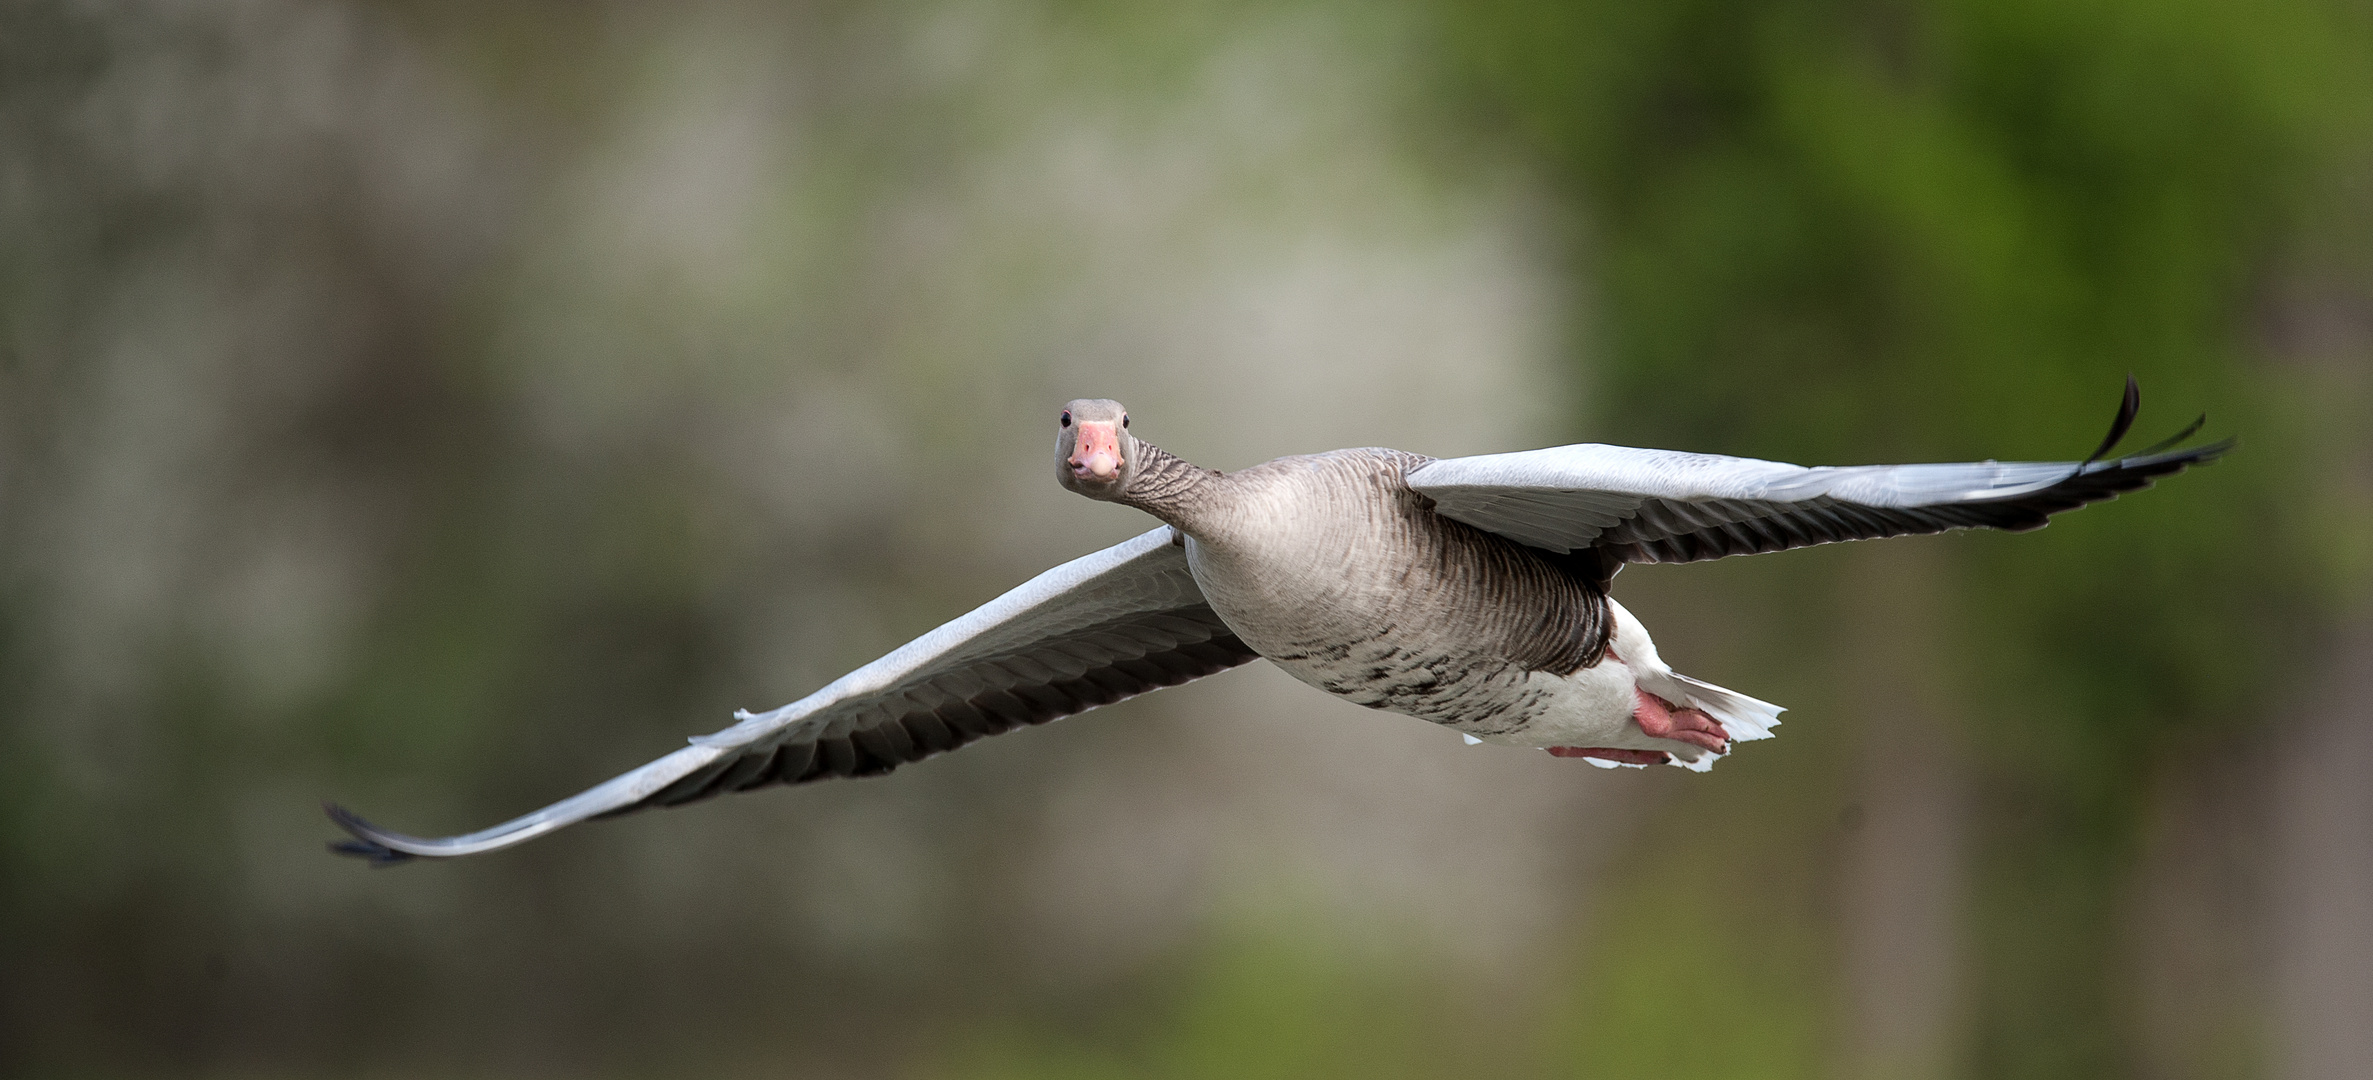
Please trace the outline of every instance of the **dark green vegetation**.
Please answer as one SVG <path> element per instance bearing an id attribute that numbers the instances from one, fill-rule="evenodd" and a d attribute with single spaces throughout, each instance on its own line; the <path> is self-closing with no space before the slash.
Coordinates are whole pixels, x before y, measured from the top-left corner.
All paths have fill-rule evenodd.
<path id="1" fill-rule="evenodd" d="M 2306 981 L 2282 957 L 2321 946 L 2278 892 L 2320 842 L 2281 807 L 2333 729 L 2315 711 L 2372 584 L 2373 28 L 2338 0 L 1942 3 L 978 3 L 611 5 L 410 3 L 0 6 L 0 1072 L 11 1076 L 844 1075 L 1023 1077 L 2259 1077 L 2352 1033 L 2283 1014 Z M 1143 528 L 1057 490 L 1042 468 L 1050 403 L 1090 392 L 1129 399 L 1152 438 L 1207 465 L 1373 440 L 1450 453 L 1580 437 L 1818 462 L 2076 456 L 2092 448 L 2128 371 L 2144 386 L 2143 443 L 2205 411 L 2243 446 L 2224 463 L 2024 536 L 1962 535 L 1625 573 L 1618 588 L 1684 670 L 1792 707 L 1782 733 L 1702 777 L 1516 762 L 1284 697 L 1201 684 L 873 780 L 601 824 L 501 858 L 373 873 L 322 854 L 321 796 L 415 832 L 486 824 L 810 688 L 1055 559 Z M 1206 363 L 1259 390 L 1203 394 L 1156 370 Z M 1331 384 L 1353 400 L 1295 412 Z"/>
<path id="2" fill-rule="evenodd" d="M 2310 508 L 2331 505 L 2368 436 L 2362 397 L 2335 401 L 2325 364 L 2364 365 L 2285 334 L 2284 321 L 2362 265 L 2362 190 L 2373 63 L 2362 10 L 2318 3 L 1496 3 L 1456 9 L 1450 32 L 1490 114 L 1578 211 L 1572 235 L 1605 394 L 1594 407 L 1613 439 L 1814 461 L 2080 457 L 2126 371 L 2145 387 L 2144 433 L 2169 433 L 2205 408 L 2212 432 L 2241 432 L 2245 451 L 2218 467 L 2030 537 L 1976 536 L 1915 544 L 1926 551 L 1818 555 L 1769 576 L 1775 624 L 1847 642 L 1912 638 L 1939 661 L 1907 671 L 1882 649 L 1828 653 L 1820 669 L 1839 684 L 1882 683 L 1851 708 L 1873 726 L 1898 711 L 1940 711 L 1918 733 L 1967 757 L 1966 1013 L 1948 1033 L 1953 1071 L 1982 1077 L 2101 1077 L 2137 1072 L 2136 958 L 2134 881 L 2157 797 L 2187 772 L 2258 768 L 2318 653 L 2318 630 L 2355 602 L 2332 570 L 2344 544 Z M 1659 1021 L 1692 1032 L 1687 1004 L 1819 990 L 1780 942 L 1716 944 L 1597 1030 L 1600 1041 L 1658 1044 Z M 1831 1016 L 1779 1006 L 1762 1022 L 1697 1033 L 1728 1052 L 1702 1075 L 1818 1075 Z M 1730 928 L 1763 920 L 1768 900 L 1679 865 L 1643 872 L 1643 900 L 1694 890 L 1704 920 Z M 2185 1055 L 2254 1056 L 2263 1019 L 2237 994 L 2221 1029 L 2186 1033 Z M 1821 855 L 1820 813 L 1766 822 L 1767 841 L 1809 860 Z M 1772 806 L 1830 798 L 1824 773 L 1759 772 Z M 1727 795 L 1674 812 L 1703 829 L 1742 809 Z M 1840 578 L 1850 573 L 1932 577 L 1857 597 Z M 1637 1060 L 1609 1075 L 1684 1075 Z M 1599 971 L 1631 975 L 1619 946 Z M 1942 628 L 1913 605 L 1955 613 Z"/>

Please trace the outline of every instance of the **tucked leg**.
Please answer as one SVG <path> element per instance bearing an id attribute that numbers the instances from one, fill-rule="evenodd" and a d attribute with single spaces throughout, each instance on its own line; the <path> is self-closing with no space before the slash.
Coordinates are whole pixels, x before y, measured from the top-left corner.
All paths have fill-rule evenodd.
<path id="1" fill-rule="evenodd" d="M 1654 695 L 1637 689 L 1634 719 L 1644 733 L 1650 736 L 1685 742 L 1716 753 L 1727 752 L 1729 739 L 1718 722 L 1701 710 L 1694 708 L 1676 708 Z M 1547 750 L 1552 756 L 1593 758 L 1623 764 L 1646 765 L 1670 763 L 1671 755 L 1663 751 L 1596 747 L 1552 747 Z"/>
<path id="2" fill-rule="evenodd" d="M 1675 708 L 1661 699 L 1642 690 L 1635 689 L 1636 703 L 1634 719 L 1643 732 L 1653 737 L 1686 742 L 1717 753 L 1727 752 L 1728 737 L 1719 723 L 1706 713 L 1695 708 Z"/>

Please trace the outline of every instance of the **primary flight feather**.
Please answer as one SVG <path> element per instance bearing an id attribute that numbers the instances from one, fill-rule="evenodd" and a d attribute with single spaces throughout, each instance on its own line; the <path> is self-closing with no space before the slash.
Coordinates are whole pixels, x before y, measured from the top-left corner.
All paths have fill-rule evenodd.
<path id="1" fill-rule="evenodd" d="M 1814 468 L 1744 458 L 1589 444 L 1447 460 L 1376 447 L 1282 458 L 1228 474 L 1199 468 L 1134 437 L 1122 405 L 1102 398 L 1072 401 L 1058 416 L 1056 477 L 1070 491 L 1150 512 L 1162 527 L 1057 567 L 787 706 L 758 714 L 573 797 L 480 832 L 431 840 L 383 830 L 332 804 L 329 815 L 353 836 L 332 849 L 383 863 L 495 851 L 587 819 L 776 784 L 872 775 L 1026 724 L 1042 723 L 1264 658 L 1305 683 L 1360 704 L 1442 723 L 1475 741 L 1538 749 L 1611 767 L 1669 763 L 1703 772 L 1737 741 L 1769 737 L 1781 708 L 1671 671 L 1643 626 L 1608 593 L 1624 563 L 1693 561 L 1834 542 L 1982 527 L 2021 531 L 2042 527 L 2051 515 L 2138 489 L 2226 452 L 2232 442 L 2169 450 L 2196 429 L 2133 456 L 2108 459 L 2139 409 L 2132 379 L 2108 438 L 2085 462 L 1936 464 Z"/>

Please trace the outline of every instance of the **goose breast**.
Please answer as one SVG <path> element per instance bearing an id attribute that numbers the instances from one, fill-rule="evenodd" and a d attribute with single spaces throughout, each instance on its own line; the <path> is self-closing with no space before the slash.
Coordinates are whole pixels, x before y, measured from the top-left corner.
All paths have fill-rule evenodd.
<path id="1" fill-rule="evenodd" d="M 1602 586 L 1577 557 L 1552 555 L 1438 516 L 1404 478 L 1431 459 L 1394 450 L 1364 449 L 1280 459 L 1225 477 L 1223 495 L 1187 534 L 1188 564 L 1216 613 L 1251 647 L 1304 683 L 1365 706 L 1413 715 L 1481 736 L 1502 736 L 1523 729 L 1550 707 L 1550 694 L 1532 672 L 1566 675 L 1599 659 L 1608 622 Z"/>

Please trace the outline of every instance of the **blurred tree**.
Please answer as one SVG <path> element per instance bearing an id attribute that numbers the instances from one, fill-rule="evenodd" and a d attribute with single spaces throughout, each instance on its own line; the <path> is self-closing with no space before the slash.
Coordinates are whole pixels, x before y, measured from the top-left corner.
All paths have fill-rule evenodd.
<path id="1" fill-rule="evenodd" d="M 271 0 L 232 5 L 21 3 L 0 15 L 0 1073 L 780 1071 L 989 1075 L 1837 1075 L 2105 1076 L 2149 1072 L 2134 1017 L 2131 909 L 2163 795 L 2272 737 L 2293 662 L 2366 581 L 2370 512 L 2327 500 L 2323 447 L 2366 436 L 2364 384 L 2284 367 L 2302 294 L 2360 304 L 2366 41 L 2359 13 L 2324 0 L 1680 3 L 1156 4 L 1143 0 L 651 5 Z M 1260 716 L 1082 727 L 983 747 L 910 775 L 625 822 L 507 860 L 372 875 L 320 855 L 317 793 L 399 794 L 424 823 L 472 823 L 562 792 L 766 691 L 815 684 L 1045 561 L 1044 534 L 1134 527 L 1051 491 L 1007 421 L 1092 379 L 1161 388 L 1221 446 L 1393 425 L 1417 448 L 1502 436 L 1531 378 L 1534 264 L 1492 216 L 1512 186 L 1565 228 L 1591 437 L 1819 461 L 2081 454 L 2130 370 L 2149 391 L 2144 437 L 2208 408 L 2248 445 L 2229 463 L 2034 537 L 1914 540 L 1625 577 L 1673 647 L 1804 719 L 1708 778 L 1551 771 L 1484 753 L 1414 766 L 1312 749 L 1345 729 L 1286 704 L 1311 744 L 1196 750 L 1277 737 Z M 1544 1026 L 1529 971 L 1460 980 L 1426 954 L 1441 927 L 1393 928 L 1370 963 L 1318 925 L 1199 923 L 1233 833 L 1252 850 L 1339 851 L 1348 887 L 1423 899 L 1552 959 L 1510 897 L 1570 897 L 1582 961 Z M 2249 988 L 2222 988 L 2174 1075 L 2252 1074 L 2269 1056 Z M 1631 828 L 1617 794 L 1672 793 L 1600 889 L 1566 889 L 1556 858 Z M 1489 173 L 1428 189 L 1412 156 Z M 1056 922 L 1127 906 L 1100 938 Z"/>
<path id="2" fill-rule="evenodd" d="M 1444 9 L 1484 139 L 1514 136 L 1581 211 L 1574 236 L 1600 391 L 1592 411 L 1608 438 L 1816 462 L 2081 456 L 2126 371 L 2141 376 L 2147 437 L 2211 408 L 2213 433 L 2246 432 L 2246 450 L 2228 464 L 2038 538 L 1977 537 L 1921 544 L 1937 558 L 1874 572 L 1939 576 L 1964 624 L 1927 645 L 1952 657 L 1942 676 L 1970 722 L 1960 727 L 1976 792 L 1964 1023 L 1949 1058 L 1977 1076 L 2098 1078 L 2135 1072 L 2120 905 L 2157 770 L 2243 738 L 2271 738 L 2266 694 L 2323 614 L 2329 552 L 2309 527 L 2311 437 L 2289 422 L 2302 388 L 2269 363 L 2256 319 L 2304 228 L 2329 220 L 2336 179 L 2355 174 L 2366 121 L 2366 30 L 2356 9 L 2309 0 L 2266 3 L 1992 2 L 1502 3 Z M 1626 1023 L 1716 1026 L 1732 986 L 1764 986 L 1740 960 L 1698 970 L 1665 1004 L 1622 1014 Z M 1772 1062 L 1823 1053 L 1823 1039 L 1775 1031 Z M 1701 913 L 1716 924 L 1755 918 L 1754 899 L 1732 892 L 1736 908 Z M 1829 618 L 1885 621 L 1892 602 L 1883 596 Z M 1803 581 L 1791 617 L 1828 607 Z M 1864 563 L 1808 560 L 1813 578 Z"/>

